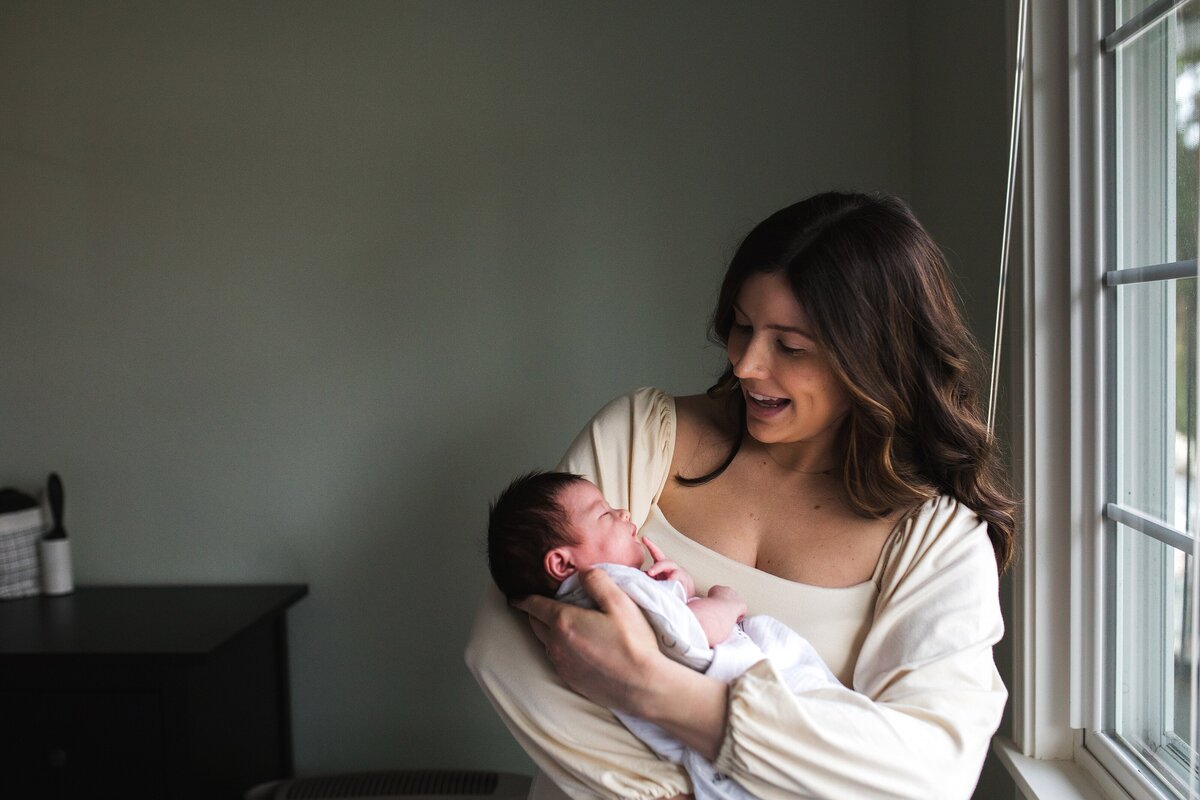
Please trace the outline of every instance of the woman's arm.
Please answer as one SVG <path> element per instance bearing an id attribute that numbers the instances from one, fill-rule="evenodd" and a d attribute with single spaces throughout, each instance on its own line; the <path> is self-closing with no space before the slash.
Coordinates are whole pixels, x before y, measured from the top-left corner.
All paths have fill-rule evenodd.
<path id="1" fill-rule="evenodd" d="M 726 685 L 669 659 L 660 653 L 655 636 L 638 607 L 602 570 L 590 570 L 580 576 L 581 583 L 597 603 L 599 610 L 583 609 L 534 595 L 516 606 L 529 614 L 530 626 L 543 645 L 556 672 L 570 688 L 599 705 L 624 711 L 659 724 L 686 744 L 712 759 L 719 748 L 725 725 Z"/>
<path id="2" fill-rule="evenodd" d="M 468 667 L 512 735 L 543 772 L 572 798 L 670 798 L 690 791 L 691 785 L 682 768 L 658 757 L 613 717 L 611 712 L 571 690 L 554 674 L 543 647 L 533 635 L 525 614 L 511 608 L 495 588 L 489 586 L 481 603 L 465 654 Z"/>
<path id="3" fill-rule="evenodd" d="M 895 545 L 882 578 L 874 623 L 859 655 L 852 689 L 835 684 L 794 692 L 767 661 L 762 661 L 727 686 L 658 656 L 653 638 L 636 608 L 603 574 L 587 574 L 584 585 L 598 601 L 601 610 L 565 609 L 544 598 L 528 603 L 535 634 L 547 645 L 555 666 L 573 688 L 599 702 L 651 720 L 714 762 L 715 766 L 757 797 L 968 798 L 974 788 L 990 738 L 998 725 L 1007 694 L 993 664 L 992 647 L 1003 633 L 998 603 L 996 565 L 984 525 L 969 510 L 944 497 L 926 506 Z"/>
<path id="4" fill-rule="evenodd" d="M 533 635 L 527 616 L 509 607 L 498 591 L 489 585 L 479 609 L 465 655 L 468 667 L 514 737 L 547 776 L 574 798 L 666 798 L 690 792 L 692 786 L 682 767 L 662 760 L 617 721 L 611 712 L 569 689 L 552 670 L 543 647 Z M 668 474 L 674 438 L 674 400 L 655 389 L 642 389 L 611 401 L 580 432 L 557 468 L 581 474 L 595 482 L 612 505 L 629 509 L 638 525 L 645 519 Z"/>
<path id="5" fill-rule="evenodd" d="M 758 663 L 730 685 L 726 736 L 714 764 L 758 797 L 969 798 L 973 792 L 991 737 L 999 723 L 1007 694 L 994 665 L 992 647 L 1002 636 L 996 563 L 984 524 L 968 509 L 945 497 L 928 503 L 895 540 L 881 577 L 873 624 L 860 651 L 851 688 L 831 686 L 794 694 L 767 661 Z"/>

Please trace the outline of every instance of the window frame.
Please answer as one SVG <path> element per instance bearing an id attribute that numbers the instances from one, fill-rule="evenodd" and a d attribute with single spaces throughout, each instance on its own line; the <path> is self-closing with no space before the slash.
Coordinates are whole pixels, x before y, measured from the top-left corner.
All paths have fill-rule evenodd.
<path id="1" fill-rule="evenodd" d="M 1115 169 L 1116 114 L 1111 112 L 1116 58 L 1105 58 L 1100 45 L 1113 26 L 1111 4 L 1103 0 L 1072 0 L 1068 3 L 1031 3 L 1025 81 L 1032 87 L 1023 102 L 1019 228 L 1021 264 L 1012 269 L 1007 337 L 1014 345 L 1008 358 L 1014 483 L 1025 505 L 1022 552 L 1012 573 L 1014 608 L 1011 624 L 1014 646 L 1012 739 L 998 738 L 994 748 L 1026 796 L 1160 800 L 1163 784 L 1105 736 L 1105 676 L 1099 668 L 1111 654 L 1106 619 L 1115 619 L 1115 594 L 1104 591 L 1103 582 L 1114 566 L 1117 523 L 1105 512 L 1115 470 L 1104 469 L 1104 455 L 1112 449 L 1105 414 L 1116 405 L 1115 391 L 1105 379 L 1105 350 L 1115 352 L 1114 326 L 1105 326 L 1116 314 L 1116 290 L 1103 290 L 1104 270 L 1116 248 Z"/>

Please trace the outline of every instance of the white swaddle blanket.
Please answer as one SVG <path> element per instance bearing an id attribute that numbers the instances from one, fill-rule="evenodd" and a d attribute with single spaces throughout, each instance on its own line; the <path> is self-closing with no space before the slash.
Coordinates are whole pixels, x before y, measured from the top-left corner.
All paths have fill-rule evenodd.
<path id="1" fill-rule="evenodd" d="M 698 620 L 687 606 L 687 597 L 680 581 L 657 581 L 640 570 L 618 564 L 601 564 L 596 567 L 603 569 L 641 609 L 657 635 L 660 650 L 670 658 L 724 682 L 729 682 L 759 661 L 767 657 L 794 694 L 839 683 L 809 642 L 773 617 L 758 615 L 745 618 L 724 641 L 711 648 Z M 685 767 L 691 777 L 696 800 L 746 800 L 754 797 L 735 781 L 722 774 L 704 757 L 684 745 L 657 725 L 619 711 L 613 711 L 620 721 L 660 756 Z M 566 579 L 559 588 L 557 599 L 577 606 L 596 609 L 596 604 L 584 590 L 576 574 Z"/>

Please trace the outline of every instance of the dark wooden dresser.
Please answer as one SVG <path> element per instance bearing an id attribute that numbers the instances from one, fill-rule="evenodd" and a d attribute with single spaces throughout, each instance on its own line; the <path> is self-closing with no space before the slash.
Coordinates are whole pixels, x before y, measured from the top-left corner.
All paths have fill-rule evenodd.
<path id="1" fill-rule="evenodd" d="M 0 798 L 39 800 L 43 798 L 237 798 L 252 784 L 293 774 L 285 610 L 308 593 L 305 585 L 215 585 L 211 586 L 79 587 L 72 595 L 0 601 Z"/>

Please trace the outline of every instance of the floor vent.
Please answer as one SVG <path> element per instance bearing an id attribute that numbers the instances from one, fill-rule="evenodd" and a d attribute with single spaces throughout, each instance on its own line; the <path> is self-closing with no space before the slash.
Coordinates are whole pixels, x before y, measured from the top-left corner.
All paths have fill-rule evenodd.
<path id="1" fill-rule="evenodd" d="M 401 770 L 317 776 L 275 782 L 252 789 L 246 796 L 247 800 L 377 800 L 439 798 L 443 800 L 524 800 L 528 793 L 530 777 L 507 773 L 455 770 Z"/>

